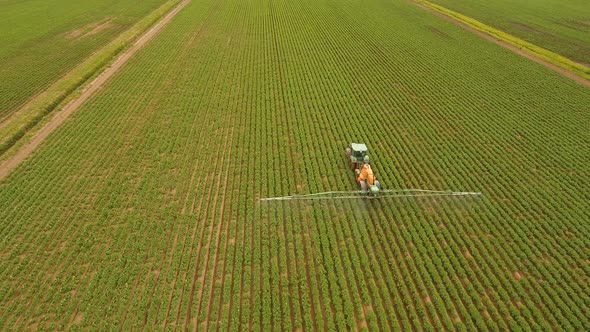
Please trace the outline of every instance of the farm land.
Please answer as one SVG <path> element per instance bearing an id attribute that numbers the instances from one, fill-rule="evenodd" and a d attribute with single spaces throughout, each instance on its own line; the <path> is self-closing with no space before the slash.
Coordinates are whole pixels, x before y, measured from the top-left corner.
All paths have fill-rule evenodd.
<path id="1" fill-rule="evenodd" d="M 540 0 L 536 1 L 518 0 L 514 1 L 502 0 L 493 1 L 477 0 L 462 1 L 454 0 L 429 0 L 435 3 L 468 16 L 537 45 L 567 57 L 588 67 L 590 66 L 590 7 L 587 1 L 581 0 L 564 1 L 554 0 Z"/>
<path id="2" fill-rule="evenodd" d="M 89 329 L 116 326 L 122 330 L 153 329 L 204 330 L 588 330 L 590 203 L 587 186 L 590 181 L 590 94 L 588 88 L 421 9 L 410 1 L 257 0 L 237 1 L 193 0 L 151 41 L 38 147 L 31 156 L 0 181 L 0 308 L 1 330 L 40 329 L 44 330 Z M 483 192 L 482 197 L 399 198 L 319 201 L 259 202 L 264 197 L 357 189 L 344 155 L 345 146 L 354 141 L 367 143 L 374 171 L 384 187 Z"/>
<path id="3" fill-rule="evenodd" d="M 88 56 L 127 29 L 134 23 L 162 4 L 165 0 L 152 0 L 142 1 L 140 5 L 133 1 L 124 0 L 116 2 L 95 0 L 78 2 L 70 0 L 51 0 L 49 1 L 36 1 L 34 5 L 27 1 L 5 1 L 0 4 L 0 65 L 0 121 L 4 121 L 28 101 L 81 62 Z"/>

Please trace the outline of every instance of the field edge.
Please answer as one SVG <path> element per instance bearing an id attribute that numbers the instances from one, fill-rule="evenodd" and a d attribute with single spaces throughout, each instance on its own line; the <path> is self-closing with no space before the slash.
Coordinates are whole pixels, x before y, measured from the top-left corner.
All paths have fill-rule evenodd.
<path id="1" fill-rule="evenodd" d="M 467 27 L 484 34 L 498 41 L 503 42 L 511 46 L 516 48 L 526 54 L 544 62 L 559 67 L 557 68 L 551 67 L 549 68 L 564 74 L 563 70 L 576 76 L 566 75 L 568 77 L 587 87 L 590 87 L 590 68 L 575 62 L 564 56 L 541 47 L 512 35 L 508 33 L 485 24 L 475 19 L 426 0 L 410 0 L 414 3 L 423 8 L 428 9 L 441 14 Z M 560 72 L 556 69 L 562 69 Z"/>
<path id="2" fill-rule="evenodd" d="M 183 0 L 169 0 L 140 20 L 129 29 L 125 31 L 99 50 L 93 53 L 75 68 L 53 83 L 50 87 L 36 95 L 18 110 L 7 118 L 0 126 L 0 161 L 6 160 L 5 155 L 9 154 L 8 158 L 18 152 L 13 147 L 17 150 L 24 144 L 20 144 L 23 139 L 30 140 L 31 133 L 40 130 L 43 126 L 39 125 L 50 113 L 66 105 L 81 94 L 95 78 L 108 69 L 117 58 L 121 54 L 127 49 L 147 31 L 180 4 Z"/>
<path id="3" fill-rule="evenodd" d="M 0 181 L 7 177 L 12 171 L 15 168 L 36 150 L 39 145 L 72 114 L 81 106 L 97 91 L 130 59 L 141 49 L 171 21 L 184 7 L 190 3 L 190 0 L 183 0 L 176 6 L 175 6 L 138 38 L 130 47 L 107 66 L 105 70 L 93 75 L 94 78 L 78 93 L 71 94 L 67 103 L 60 103 L 66 105 L 56 115 L 49 120 L 43 123 L 38 129 L 34 135 L 26 135 L 30 139 L 26 142 L 19 142 L 18 148 L 11 152 L 9 157 L 0 159 Z"/>

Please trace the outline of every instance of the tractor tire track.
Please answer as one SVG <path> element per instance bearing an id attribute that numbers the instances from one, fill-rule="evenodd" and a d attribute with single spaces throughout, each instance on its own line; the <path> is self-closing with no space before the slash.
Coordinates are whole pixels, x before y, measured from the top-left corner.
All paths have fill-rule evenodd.
<path id="1" fill-rule="evenodd" d="M 197 160 L 193 169 L 186 172 L 190 174 L 190 181 L 183 181 L 182 189 L 178 197 L 185 197 L 180 214 L 184 215 L 186 210 L 188 199 L 190 195 L 190 190 L 193 186 L 197 171 L 200 167 L 197 156 L 198 150 L 193 148 L 192 154 L 188 152 L 190 144 L 185 144 L 183 149 L 182 156 L 185 156 L 186 160 L 183 165 L 187 164 L 191 160 Z M 169 245 L 163 250 L 159 271 L 163 271 L 162 269 L 166 260 L 167 249 L 169 246 L 169 257 L 166 269 L 167 271 L 172 265 L 178 243 L 178 240 L 181 233 L 177 231 L 170 245 L 170 238 L 167 240 Z M 196 42 L 201 36 L 201 32 L 204 26 L 202 23 L 198 30 L 193 35 L 182 51 L 179 59 L 185 60 L 186 57 L 196 44 Z M 195 112 L 192 122 L 193 124 L 190 128 L 189 137 L 193 137 L 194 133 L 197 129 L 195 122 L 199 121 L 198 112 Z M 147 309 L 149 309 L 152 302 L 160 275 L 153 286 L 148 299 Z M 179 270 L 177 272 L 175 278 L 172 283 L 171 292 L 168 302 L 168 310 L 174 293 L 174 287 Z M 148 310 L 146 310 L 143 320 L 142 329 L 145 329 L 148 317 Z M 203 142 L 205 131 L 201 130 L 199 134 L 199 138 L 198 142 Z M 204 119 L 205 123 L 210 119 L 211 113 L 207 112 Z M 157 307 L 154 319 L 157 320 L 158 315 L 160 310 L 160 306 Z M 187 229 L 181 234 L 187 234 L 191 223 L 187 223 Z M 181 258 L 184 254 L 184 244 L 181 253 Z M 199 100 L 199 106 L 202 100 Z M 154 322 L 154 327 L 157 322 Z"/>
<path id="2" fill-rule="evenodd" d="M 213 171 L 207 172 L 204 183 L 209 184 L 209 189 L 207 195 L 201 195 L 198 208 L 197 209 L 199 216 L 198 220 L 203 221 L 196 224 L 191 239 L 191 247 L 189 254 L 195 252 L 194 248 L 197 229 L 201 226 L 195 260 L 194 270 L 192 275 L 188 301 L 186 308 L 185 318 L 183 324 L 183 331 L 187 331 L 191 318 L 191 308 L 194 297 L 196 283 L 199 279 L 198 274 L 201 261 L 201 252 L 204 246 L 210 246 L 211 230 L 209 233 L 209 241 L 205 245 L 203 239 L 206 227 L 212 230 L 213 226 L 213 220 L 210 225 L 206 225 L 210 213 L 211 205 L 211 200 L 207 200 L 206 204 L 203 212 L 203 204 L 206 197 L 211 197 L 215 187 L 219 191 L 220 182 L 214 185 L 212 176 L 216 174 L 220 174 L 220 168 L 222 163 L 217 159 L 213 159 L 213 155 L 217 155 L 220 153 L 214 153 L 209 158 L 208 164 Z M 176 324 L 175 328 L 178 327 L 181 312 L 182 302 L 179 302 L 176 314 Z M 193 215 L 195 208 L 195 202 L 193 201 L 190 214 Z M 184 287 L 181 294 L 181 299 L 184 297 Z M 185 278 L 188 278 L 188 269 L 185 273 Z M 222 150 L 222 146 L 218 146 L 218 150 Z M 206 273 L 206 265 L 203 272 Z M 218 196 L 215 196 L 215 202 Z M 220 65 L 224 62 L 221 60 Z"/>
<path id="3" fill-rule="evenodd" d="M 184 319 L 183 331 L 187 331 L 192 321 L 194 324 L 194 328 L 198 328 L 198 318 L 202 301 L 202 296 L 204 288 L 204 284 L 206 279 L 210 253 L 212 244 L 213 231 L 215 226 L 215 212 L 218 205 L 219 195 L 222 185 L 221 177 L 222 175 L 223 164 L 225 161 L 225 153 L 226 145 L 223 146 L 221 160 L 215 160 L 215 165 L 213 174 L 217 174 L 217 178 L 211 179 L 211 184 L 208 197 L 214 196 L 213 202 L 208 199 L 206 209 L 202 220 L 206 220 L 210 219 L 207 227 L 203 227 L 203 231 L 208 227 L 206 242 L 204 242 L 202 236 L 199 242 L 190 291 L 185 320 Z M 197 284 L 197 281 L 200 285 L 197 297 L 197 306 L 194 318 L 192 315 L 192 305 L 194 301 Z M 204 263 L 201 260 L 201 253 L 204 247 L 206 248 Z M 203 236 L 204 232 L 200 235 Z"/>
<path id="4" fill-rule="evenodd" d="M 203 177 L 199 177 L 196 186 L 194 186 L 196 175 L 202 168 L 202 160 L 196 157 L 198 153 L 201 149 L 194 149 L 192 159 L 195 160 L 188 184 L 188 188 L 182 190 L 185 194 L 184 203 L 180 212 L 180 216 L 186 216 L 189 208 L 188 203 L 192 192 L 191 188 L 201 188 L 203 181 L 207 182 L 208 176 Z M 162 328 L 166 328 L 174 296 L 177 282 L 181 270 L 177 269 L 170 287 L 171 291 L 168 299 L 167 306 Z M 168 264 L 168 269 L 172 266 L 180 234 L 176 233 L 171 252 L 173 253 L 170 257 Z M 203 123 L 210 123 L 212 112 L 206 112 L 204 117 L 200 117 L 201 113 L 196 112 L 194 121 L 203 121 Z M 210 15 L 210 12 L 204 22 L 191 39 L 191 43 L 202 37 L 203 30 Z M 198 224 L 194 226 L 190 245 L 191 249 L 189 253 L 192 252 Z M 179 256 L 184 257 L 188 239 L 185 236 Z M 205 137 L 207 130 L 200 130 L 198 142 L 206 142 Z M 196 195 L 190 206 L 189 218 L 193 215 L 195 205 Z M 199 110 L 204 102 L 201 98 L 194 108 Z M 187 226 L 186 230 L 183 234 L 188 234 L 190 229 L 191 223 L 187 221 Z M 201 197 L 198 210 L 199 212 L 203 197 Z M 210 72 L 209 79 L 214 73 Z M 196 130 L 197 126 L 193 126 L 193 130 Z"/>
<path id="5" fill-rule="evenodd" d="M 215 221 L 218 198 L 222 186 L 221 179 L 224 161 L 225 161 L 227 150 L 227 139 L 222 147 L 220 143 L 217 147 L 220 151 L 216 155 L 222 155 L 221 159 L 210 160 L 209 164 L 213 170 L 209 175 L 213 176 L 217 175 L 217 182 L 214 177 L 208 181 L 210 183 L 209 192 L 206 196 L 210 198 L 215 188 L 215 195 L 213 201 L 213 207 L 211 207 L 212 200 L 208 199 L 206 205 L 204 215 L 199 219 L 203 221 L 203 226 L 199 238 L 195 264 L 190 288 L 188 301 L 183 326 L 184 331 L 188 330 L 192 321 L 194 324 L 194 329 L 198 329 L 198 318 L 202 301 L 202 293 L 204 285 L 199 288 L 199 295 L 197 298 L 197 309 L 193 318 L 191 314 L 191 308 L 194 302 L 197 283 L 204 283 L 206 279 L 207 271 L 209 260 L 209 254 L 205 258 L 205 263 L 202 267 L 202 273 L 200 277 L 199 276 L 201 261 L 201 252 L 205 246 L 208 254 L 211 249 L 211 242 Z M 227 56 L 227 51 L 224 57 L 218 59 L 217 67 L 215 83 L 211 85 L 211 89 L 219 88 L 223 75 L 220 75 Z M 202 241 L 206 228 L 208 228 L 208 236 L 206 244 Z M 177 325 L 180 318 L 180 304 L 177 313 Z M 224 112 L 224 118 L 218 120 L 222 121 L 227 120 L 228 112 Z M 226 134 L 222 136 L 227 137 L 229 128 L 225 128 Z M 209 218 L 211 218 L 209 226 L 205 224 Z M 213 10 L 214 11 L 219 8 L 220 2 Z M 221 198 L 224 202 L 225 197 Z M 190 209 L 192 214 L 193 208 Z"/>
<path id="6" fill-rule="evenodd" d="M 140 50 L 170 22 L 191 0 L 184 0 L 138 39 L 131 47 L 115 60 L 112 65 L 96 77 L 78 97 L 73 100 L 60 111 L 42 128 L 35 135 L 27 144 L 20 149 L 10 158 L 0 165 L 0 181 L 7 177 L 11 172 L 34 152 L 50 134 L 66 121 L 68 117 L 72 114 L 97 91 L 101 89 L 110 78 L 130 59 Z"/>
<path id="7" fill-rule="evenodd" d="M 168 90 L 172 87 L 172 71 L 169 71 L 165 76 L 164 83 L 165 89 L 156 89 L 156 96 L 153 101 L 150 109 L 155 110 L 157 104 L 163 99 L 162 92 Z M 122 318 L 120 322 L 120 328 L 123 328 L 123 322 L 125 321 L 126 317 L 129 307 L 132 303 L 133 298 L 130 298 L 124 310 Z M 141 281 L 142 277 L 138 274 L 134 285 L 132 291 L 133 294 L 136 288 L 140 281 Z M 149 255 L 151 247 L 150 245 L 145 251 L 146 255 L 144 261 L 144 265 Z M 163 201 L 163 205 L 165 206 L 168 199 L 173 199 L 176 195 L 175 193 L 172 197 L 166 196 Z M 162 186 L 161 190 L 165 191 L 168 183 L 172 181 L 166 181 Z M 179 171 L 175 170 L 172 178 L 178 177 L 178 172 Z M 166 244 L 170 242 L 171 233 L 169 234 L 166 240 Z M 151 303 L 151 297 L 149 297 L 147 306 L 148 310 Z M 181 52 L 177 57 L 177 59 L 182 57 L 185 52 Z M 154 288 L 156 287 L 159 276 L 157 276 L 154 284 Z M 164 259 L 160 260 L 163 264 Z M 161 264 L 159 269 L 161 272 Z M 179 134 L 177 131 L 177 137 Z M 146 310 L 146 316 L 148 311 Z M 147 219 L 151 220 L 152 218 Z M 164 252 L 165 255 L 165 249 Z"/>
<path id="8" fill-rule="evenodd" d="M 246 234 L 246 222 L 241 222 L 241 231 L 239 231 L 239 226 L 236 224 L 236 234 L 234 235 L 234 239 L 232 261 L 232 268 L 231 272 L 232 278 L 232 284 L 230 288 L 228 308 L 228 316 L 232 314 L 236 282 L 235 280 L 236 270 L 239 269 L 240 273 L 240 289 L 238 295 L 240 299 L 240 306 L 237 310 L 241 309 L 241 300 L 244 272 L 244 253 Z M 238 127 L 240 143 L 237 145 L 241 147 L 238 159 L 239 164 L 245 163 L 247 157 L 246 150 L 246 140 L 242 128 L 245 128 L 247 120 L 245 116 L 245 112 L 242 112 Z M 241 185 L 244 178 L 246 183 L 248 183 L 248 172 L 244 172 L 244 168 L 239 167 L 240 171 L 236 176 L 235 182 L 238 187 L 238 194 L 243 190 Z M 244 105 L 248 95 L 247 93 L 242 93 L 242 85 L 240 85 L 240 96 L 238 105 Z M 241 266 L 238 268 L 236 267 L 236 263 L 238 248 L 242 248 L 242 253 Z M 237 208 L 235 218 L 237 224 L 239 224 L 241 208 Z M 238 195 L 236 203 L 238 207 L 242 206 L 242 200 L 244 199 L 242 195 Z M 237 240 L 241 237 L 242 241 L 238 247 Z M 240 323 L 241 315 L 237 318 L 239 329 Z M 228 321 L 228 332 L 231 328 L 231 323 Z M 221 309 L 217 319 L 221 320 Z M 239 74 L 242 75 L 243 71 Z"/>
<path id="9" fill-rule="evenodd" d="M 213 165 L 211 168 L 212 172 L 207 172 L 201 183 L 210 184 L 207 194 L 201 194 L 199 201 L 198 206 L 194 207 L 198 196 L 195 197 L 191 206 L 190 213 L 192 217 L 197 210 L 198 218 L 195 220 L 200 220 L 195 224 L 191 238 L 191 244 L 189 252 L 189 258 L 192 257 L 192 253 L 195 252 L 195 242 L 198 242 L 195 257 L 194 273 L 190 279 L 191 284 L 190 286 L 188 302 L 186 306 L 185 320 L 182 324 L 183 331 L 188 331 L 188 322 L 190 318 L 191 306 L 193 301 L 195 284 L 197 281 L 197 274 L 199 270 L 200 259 L 202 247 L 204 246 L 203 238 L 207 227 L 213 227 L 206 225 L 210 206 L 210 200 L 205 200 L 206 197 L 210 197 L 213 191 L 214 186 L 210 183 L 214 180 L 210 177 L 218 172 L 219 162 L 213 162 L 213 153 L 209 158 L 207 165 Z M 180 299 L 176 310 L 174 331 L 178 328 L 185 290 L 184 286 L 180 295 Z M 189 276 L 189 271 L 187 267 L 184 274 L 185 281 Z M 197 240 L 197 231 L 200 229 Z M 218 150 L 215 154 L 217 155 Z"/>
<path id="10" fill-rule="evenodd" d="M 211 273 L 208 298 L 206 305 L 207 306 L 204 330 L 209 330 L 209 325 L 212 307 L 213 307 L 213 298 L 216 280 L 217 279 L 216 275 L 218 267 L 220 240 L 221 231 L 224 225 L 224 219 L 229 219 L 224 217 L 227 196 L 232 196 L 227 194 L 228 188 L 228 181 L 230 173 L 230 162 L 226 159 L 231 159 L 234 137 L 234 123 L 230 125 L 231 131 L 226 136 L 222 160 L 222 164 L 226 166 L 223 183 L 223 191 L 221 194 L 221 199 L 219 211 L 219 217 L 215 239 L 215 249 L 213 255 L 213 267 Z M 199 305 L 196 313 L 198 318 L 200 310 L 203 305 L 203 295 L 204 287 L 201 287 L 199 297 Z M 226 220 L 226 229 L 224 234 L 227 234 L 230 221 Z M 207 257 L 207 262 L 203 265 L 207 268 L 210 255 L 208 252 Z M 221 178 L 222 174 L 220 171 L 218 180 L 221 184 Z M 224 256 L 224 266 L 227 259 L 226 254 Z M 195 326 L 195 330 L 198 330 L 198 321 Z M 225 239 L 226 244 L 225 248 L 227 248 L 227 244 L 228 238 Z M 229 140 L 230 146 L 228 151 L 227 146 Z M 221 288 L 223 285 L 223 281 L 220 286 Z M 231 205 L 230 207 L 230 216 L 231 214 Z"/>
<path id="11" fill-rule="evenodd" d="M 142 281 L 146 282 L 149 278 L 144 279 L 144 275 L 141 273 L 137 273 L 129 294 L 130 295 L 120 319 L 119 320 L 118 325 L 119 331 L 122 331 L 127 318 L 127 316 L 133 303 L 142 292 L 139 292 L 138 289 L 141 290 L 140 285 Z M 144 267 L 146 264 L 150 256 L 153 244 L 151 242 L 145 249 L 141 262 L 140 267 Z M 154 220 L 155 215 L 157 210 L 155 208 L 145 220 Z M 166 182 L 159 185 L 160 191 L 164 191 L 167 186 Z M 164 205 L 168 202 L 166 197 L 163 201 Z M 129 243 L 129 241 L 126 242 Z"/>
<path id="12" fill-rule="evenodd" d="M 130 293 L 134 295 L 137 289 L 139 288 L 138 297 L 145 293 L 145 291 L 150 278 L 144 278 L 145 274 L 138 273 L 134 285 Z M 146 323 L 149 312 L 149 308 L 152 302 L 154 292 L 159 282 L 161 273 L 158 273 L 153 284 L 146 301 L 147 301 L 145 312 L 142 320 L 142 324 Z M 174 224 L 168 231 L 162 253 L 159 265 L 157 271 L 161 271 L 162 266 L 165 260 L 167 249 L 169 246 L 173 232 L 174 234 Z M 174 174 L 168 175 L 169 178 L 161 184 L 160 192 L 166 192 L 170 182 L 173 183 L 174 179 L 178 177 L 178 169 L 176 168 L 171 172 Z M 136 299 L 136 296 L 131 296 L 127 304 L 123 313 L 123 317 L 120 321 L 120 329 L 124 329 L 123 323 L 130 308 Z M 150 242 L 145 251 L 145 256 L 141 266 L 145 266 L 151 256 L 152 247 L 154 247 L 153 243 Z M 175 192 L 174 194 L 165 196 L 161 202 L 161 206 L 167 206 L 169 200 L 174 201 L 179 194 Z M 146 220 L 156 220 L 154 219 L 157 209 L 152 212 L 152 216 Z M 174 140 L 177 141 L 181 132 L 177 132 L 177 138 Z M 152 206 L 157 206 L 157 204 L 148 204 Z M 150 272 L 149 268 L 146 272 Z M 137 287 L 141 284 L 141 288 Z M 183 157 L 185 154 L 181 154 Z"/>
<path id="13" fill-rule="evenodd" d="M 203 206 L 206 196 L 210 195 L 211 190 L 206 194 L 201 195 L 196 209 L 199 219 L 194 219 L 200 221 L 195 223 L 191 237 L 191 244 L 188 253 L 190 259 L 194 250 L 198 232 L 198 245 L 199 249 L 196 253 L 196 264 L 198 264 L 200 255 L 200 248 L 202 245 L 204 230 L 206 227 L 204 219 L 200 212 L 207 208 Z M 182 305 L 186 289 L 184 285 L 180 292 L 178 305 L 176 309 L 174 324 L 174 332 L 178 328 Z M 201 178 L 201 184 L 205 184 L 211 181 L 209 174 Z M 195 196 L 191 208 L 190 216 L 194 216 L 195 207 L 197 196 Z M 184 271 L 183 279 L 186 280 L 188 277 L 188 269 Z M 172 282 L 175 287 L 179 277 L 179 276 Z M 167 324 L 168 314 L 167 315 L 164 323 Z M 189 296 L 189 304 L 186 306 L 190 306 L 191 299 Z M 186 330 L 183 324 L 183 331 Z M 172 302 L 168 305 L 171 306 Z M 171 309 L 169 306 L 168 311 Z M 199 188 L 203 188 L 200 185 Z M 190 308 L 186 309 L 190 311 Z"/>
<path id="14" fill-rule="evenodd" d="M 235 135 L 236 125 L 239 121 L 239 117 L 231 113 L 226 111 L 227 116 L 229 117 L 228 132 L 225 136 L 224 146 L 222 160 L 222 166 L 226 166 L 223 183 L 223 191 L 221 195 L 221 206 L 220 204 L 213 262 L 213 266 L 211 274 L 208 298 L 206 305 L 205 313 L 204 330 L 210 330 L 212 311 L 215 306 L 216 299 L 215 290 L 219 288 L 219 307 L 215 321 L 215 329 L 219 331 L 221 319 L 221 315 L 223 311 L 224 287 L 226 280 L 226 275 L 227 263 L 229 258 L 228 247 L 233 227 L 232 226 L 233 222 L 231 217 L 235 211 L 238 211 L 235 205 L 226 202 L 236 195 L 236 184 L 240 184 L 241 174 L 237 175 L 232 175 L 230 180 L 230 176 L 231 170 L 237 168 L 232 162 L 236 156 L 233 155 L 234 149 L 239 145 L 235 143 L 241 138 L 241 135 Z M 241 85 L 238 89 L 238 97 L 235 103 L 235 109 L 239 109 L 242 100 Z M 199 304 L 196 314 L 198 316 L 203 306 L 203 286 L 200 291 Z M 242 76 L 242 72 L 233 71 L 229 76 L 232 81 L 237 80 Z M 229 35 L 225 46 L 229 49 L 234 50 L 231 43 L 233 35 Z M 231 99 L 227 99 L 227 105 L 221 106 L 225 109 L 232 109 Z M 194 327 L 195 331 L 199 330 L 198 317 Z M 235 248 L 234 250 L 234 257 L 231 262 L 233 268 L 235 264 Z M 231 279 L 232 287 L 234 276 L 232 272 Z M 243 150 L 240 150 L 240 157 L 243 157 Z M 221 268 L 221 273 L 218 278 L 218 269 Z M 218 261 L 221 255 L 222 264 Z M 221 234 L 225 236 L 221 240 Z M 237 13 L 233 12 L 230 17 Z M 238 223 L 236 222 L 236 231 Z"/>
<path id="15" fill-rule="evenodd" d="M 236 239 L 240 236 L 244 239 L 245 222 L 242 222 L 242 233 L 239 232 L 240 208 L 240 204 L 242 197 L 240 194 L 242 179 L 244 175 L 243 167 L 237 167 L 240 171 L 232 177 L 231 193 L 230 197 L 237 197 L 235 204 L 230 204 L 230 213 L 228 213 L 228 227 L 226 232 L 227 238 L 225 244 L 225 249 L 226 254 L 223 262 L 220 301 L 216 321 L 222 321 L 223 301 L 224 294 L 223 287 L 226 281 L 227 261 L 231 256 L 231 284 L 229 294 L 229 299 L 227 305 L 228 319 L 231 314 L 232 310 L 235 283 L 236 262 L 238 247 Z M 235 129 L 240 133 L 237 135 L 235 147 L 243 147 L 238 149 L 236 166 L 242 164 L 246 158 L 244 146 L 244 137 L 242 128 L 244 128 L 243 121 L 241 112 L 239 118 L 234 114 L 232 126 L 232 139 L 234 136 Z M 237 110 L 244 103 L 246 94 L 243 90 L 243 84 L 239 84 L 235 106 Z M 238 82 L 244 78 L 243 71 L 234 74 Z M 228 246 L 233 240 L 233 252 L 228 253 Z M 231 229 L 235 227 L 234 237 L 230 239 Z M 207 316 L 207 321 L 210 321 L 210 307 Z M 229 331 L 231 324 L 228 320 L 227 325 Z M 232 215 L 235 211 L 235 219 L 232 220 Z M 220 331 L 220 326 L 216 326 L 216 330 Z M 236 225 L 231 227 L 232 223 Z"/>
<path id="16" fill-rule="evenodd" d="M 168 319 L 173 301 L 175 291 L 177 282 L 181 270 L 182 269 L 178 268 L 175 275 L 170 287 L 171 291 L 168 299 L 167 306 L 162 328 L 167 327 Z M 192 185 L 197 172 L 200 168 L 200 162 L 197 160 L 194 167 L 189 188 L 193 187 Z M 195 225 L 193 233 L 191 239 L 191 248 L 190 252 L 192 252 L 193 245 L 196 234 L 196 230 L 198 229 L 198 225 Z M 208 178 L 207 176 L 203 177 L 199 177 L 199 181 L 195 187 L 200 188 L 203 182 L 207 182 Z M 180 257 L 184 257 L 186 246 L 187 241 L 185 240 L 180 251 Z M 185 213 L 186 205 L 190 196 L 190 190 L 186 196 L 185 205 L 182 211 L 182 215 L 186 214 Z M 176 242 L 178 238 L 179 234 L 177 234 L 173 248 L 172 252 L 176 252 Z M 169 268 L 173 263 L 173 259 L 174 255 L 171 255 L 169 262 Z M 187 231 L 182 234 L 187 234 L 191 224 L 187 222 Z M 202 202 L 202 196 L 201 198 L 201 204 Z M 201 131 L 202 133 L 205 131 Z M 182 300 L 182 294 L 181 297 Z"/>
<path id="17" fill-rule="evenodd" d="M 247 224 L 253 225 L 244 220 L 242 223 L 242 231 L 241 235 L 242 239 L 241 244 L 242 251 L 241 254 L 241 258 L 239 292 L 239 303 L 237 303 L 239 315 L 238 320 L 238 325 L 236 329 L 242 329 L 243 321 L 244 295 L 246 291 L 244 287 L 246 281 L 244 281 L 247 269 L 246 262 L 249 262 L 248 271 L 248 276 L 251 280 L 252 267 L 252 263 L 251 259 L 248 259 L 247 252 L 252 250 L 252 244 L 253 240 L 251 236 L 247 236 Z M 252 179 L 251 178 L 251 172 L 246 171 L 241 167 L 241 173 L 240 177 L 245 179 L 244 183 L 251 184 L 250 186 L 246 186 L 244 192 L 248 192 L 248 188 L 251 187 L 253 191 L 251 197 L 255 197 L 255 193 Z M 242 132 L 240 136 L 244 139 L 243 151 L 243 156 L 247 156 L 250 151 L 251 140 Z M 252 104 L 253 100 L 251 89 L 248 89 L 245 94 L 246 105 Z M 251 116 L 250 110 L 241 113 L 244 115 L 244 128 L 247 128 L 250 120 L 249 115 Z M 249 72 L 252 68 L 252 51 L 248 55 L 247 69 L 244 72 Z M 248 80 L 246 75 L 243 84 L 246 88 L 248 85 Z M 250 246 L 246 246 L 246 240 L 249 239 Z M 230 301 L 230 310 L 233 304 Z M 251 293 L 251 287 L 247 292 Z M 247 204 L 249 199 L 245 198 Z M 253 199 L 253 203 L 255 204 L 255 199 Z M 245 163 L 244 159 L 240 160 Z M 242 186 L 240 190 L 244 189 Z"/>

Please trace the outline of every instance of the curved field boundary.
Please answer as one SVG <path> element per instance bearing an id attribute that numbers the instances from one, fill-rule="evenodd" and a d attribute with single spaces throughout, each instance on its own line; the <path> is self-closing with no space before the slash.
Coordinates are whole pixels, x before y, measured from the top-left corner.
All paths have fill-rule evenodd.
<path id="1" fill-rule="evenodd" d="M 80 95 L 69 103 L 58 113 L 42 128 L 36 134 L 27 144 L 20 149 L 10 158 L 0 165 L 0 180 L 4 179 L 8 174 L 30 155 L 44 140 L 47 136 L 57 128 L 73 113 L 95 92 L 101 88 L 107 80 L 115 74 L 127 61 L 159 32 L 163 29 L 166 24 L 188 4 L 191 0 L 184 0 L 144 34 L 108 68 L 97 76 Z"/>
<path id="2" fill-rule="evenodd" d="M 56 81 L 50 87 L 33 97 L 24 105 L 11 115 L 0 122 L 0 155 L 5 153 L 40 122 L 47 115 L 64 103 L 75 98 L 74 93 L 81 87 L 95 76 L 104 68 L 118 55 L 143 33 L 179 4 L 182 0 L 171 0 L 166 2 L 108 44 L 93 54 L 78 66 Z"/>
<path id="3" fill-rule="evenodd" d="M 516 53 L 545 66 L 585 86 L 590 88 L 590 69 L 582 65 L 576 63 L 560 55 L 518 38 L 500 30 L 491 27 L 471 18 L 425 0 L 410 0 L 416 5 L 446 19 L 450 22 L 469 30 L 486 39 L 491 41 Z"/>

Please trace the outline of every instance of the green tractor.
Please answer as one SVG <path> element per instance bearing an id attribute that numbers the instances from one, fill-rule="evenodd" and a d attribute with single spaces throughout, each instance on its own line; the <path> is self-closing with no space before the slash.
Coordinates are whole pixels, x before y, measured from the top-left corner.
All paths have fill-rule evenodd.
<path id="1" fill-rule="evenodd" d="M 369 157 L 367 153 L 368 150 L 366 145 L 361 143 L 351 143 L 349 147 L 346 150 L 346 154 L 349 159 L 351 169 L 355 172 L 356 180 L 362 193 L 365 194 L 370 194 L 374 196 L 378 195 L 381 188 L 379 181 L 375 178 L 369 161 Z"/>
<path id="2" fill-rule="evenodd" d="M 350 166 L 353 171 L 357 169 L 361 169 L 363 165 L 363 160 L 366 155 L 368 150 L 366 145 L 361 143 L 351 143 L 350 146 L 346 150 L 346 154 L 349 158 Z"/>

